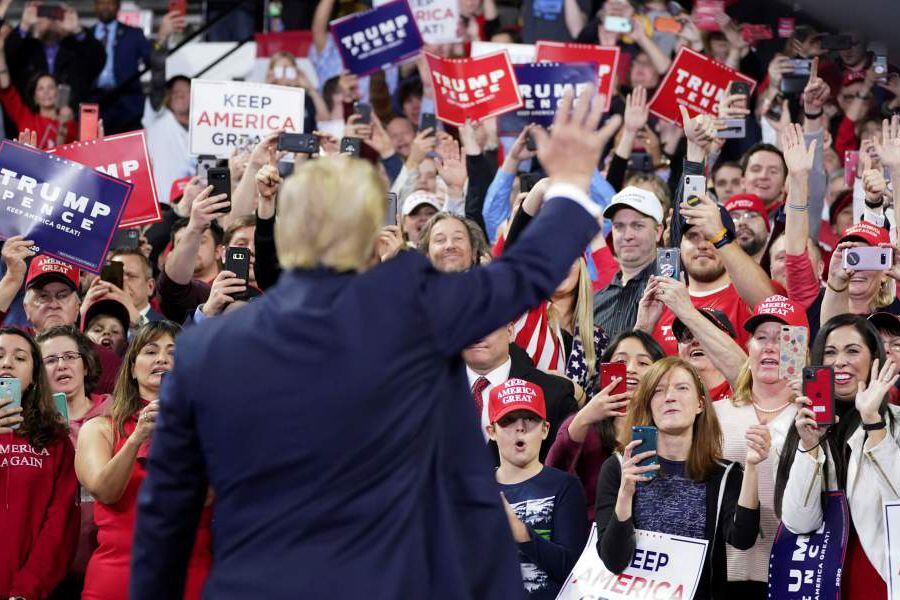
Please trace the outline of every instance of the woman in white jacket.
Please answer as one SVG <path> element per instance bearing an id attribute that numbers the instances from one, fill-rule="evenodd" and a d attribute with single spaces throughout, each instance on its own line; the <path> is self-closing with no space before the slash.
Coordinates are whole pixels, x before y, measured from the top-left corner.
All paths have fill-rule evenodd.
<path id="1" fill-rule="evenodd" d="M 850 509 L 851 526 L 841 582 L 842 598 L 887 599 L 887 565 L 882 514 L 882 501 L 898 499 L 900 486 L 900 408 L 888 405 L 888 392 L 897 380 L 897 366 L 886 355 L 877 331 L 863 316 L 844 314 L 832 318 L 820 329 L 812 348 L 812 364 L 831 366 L 834 370 L 835 409 L 840 421 L 830 428 L 816 427 L 810 400 L 802 396 L 797 399 L 798 411 L 794 426 L 788 434 L 779 464 L 776 488 L 776 507 L 780 505 L 783 523 L 794 533 L 803 534 L 815 531 L 823 522 L 821 491 L 840 490 L 846 493 Z"/>

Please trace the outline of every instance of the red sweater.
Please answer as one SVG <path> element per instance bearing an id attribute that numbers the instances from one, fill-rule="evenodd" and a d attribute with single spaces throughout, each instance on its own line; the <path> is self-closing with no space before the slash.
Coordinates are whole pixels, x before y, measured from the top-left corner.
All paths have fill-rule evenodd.
<path id="1" fill-rule="evenodd" d="M 60 126 L 60 121 L 46 117 L 34 112 L 25 104 L 15 86 L 11 85 L 4 89 L 0 89 L 0 104 L 20 132 L 26 128 L 37 132 L 38 148 L 44 150 L 55 147 Z M 65 142 L 70 143 L 77 140 L 76 124 L 72 120 L 67 128 Z"/>
<path id="2" fill-rule="evenodd" d="M 0 435 L 0 488 L 4 501 L 0 507 L 0 597 L 22 596 L 30 600 L 39 600 L 47 597 L 65 575 L 76 550 L 79 528 L 78 486 L 74 468 L 74 449 L 67 435 L 38 452 L 22 437 L 14 432 Z"/>

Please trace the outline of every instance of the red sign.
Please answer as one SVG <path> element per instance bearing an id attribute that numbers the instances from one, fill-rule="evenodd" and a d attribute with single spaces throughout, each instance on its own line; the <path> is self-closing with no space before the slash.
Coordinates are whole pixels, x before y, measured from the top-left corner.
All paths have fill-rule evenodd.
<path id="1" fill-rule="evenodd" d="M 795 28 L 795 19 L 790 17 L 786 17 L 782 18 L 778 18 L 777 25 L 778 34 L 779 38 L 790 38 L 794 34 Z"/>
<path id="2" fill-rule="evenodd" d="M 536 45 L 536 62 L 546 61 L 568 63 L 579 62 L 597 63 L 598 67 L 598 93 L 605 97 L 606 103 L 604 110 L 609 111 L 612 97 L 614 93 L 615 75 L 617 70 L 620 53 L 619 47 L 603 47 L 591 44 L 554 42 L 550 41 L 538 41 Z"/>
<path id="3" fill-rule="evenodd" d="M 312 35 L 310 31 L 293 30 L 289 31 L 258 33 L 254 34 L 254 39 L 256 43 L 256 54 L 257 58 L 268 58 L 280 51 L 287 51 L 299 57 L 307 56 L 310 47 L 312 43 Z"/>
<path id="4" fill-rule="evenodd" d="M 719 31 L 720 27 L 716 20 L 717 15 L 725 12 L 725 4 L 724 0 L 696 0 L 692 16 L 694 22 L 698 29 L 709 31 Z"/>
<path id="5" fill-rule="evenodd" d="M 83 142 L 77 142 L 52 149 L 48 152 L 87 166 L 111 176 L 134 184 L 133 192 L 128 200 L 118 228 L 129 228 L 162 220 L 150 161 L 143 130 L 139 130 Z"/>
<path id="6" fill-rule="evenodd" d="M 443 121 L 458 126 L 463 125 L 467 118 L 477 121 L 521 107 L 523 103 L 507 51 L 475 58 L 449 59 L 425 53 L 433 84 L 436 116 Z"/>
<path id="7" fill-rule="evenodd" d="M 741 32 L 743 40 L 751 44 L 754 44 L 759 41 L 764 41 L 774 39 L 774 34 L 770 26 L 763 24 L 743 24 L 741 27 Z"/>
<path id="8" fill-rule="evenodd" d="M 691 49 L 682 47 L 679 52 L 649 105 L 650 112 L 665 120 L 682 125 L 679 106 L 684 105 L 691 117 L 701 113 L 715 114 L 718 103 L 724 96 L 731 81 L 743 81 L 750 85 L 751 95 L 756 85 L 754 80 L 731 68 Z"/>

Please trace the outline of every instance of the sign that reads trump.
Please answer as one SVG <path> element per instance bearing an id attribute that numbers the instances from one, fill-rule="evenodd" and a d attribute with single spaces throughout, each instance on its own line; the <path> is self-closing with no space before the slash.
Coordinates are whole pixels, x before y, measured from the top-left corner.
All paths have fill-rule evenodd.
<path id="1" fill-rule="evenodd" d="M 729 84 L 733 81 L 742 81 L 748 83 L 752 95 L 756 84 L 754 80 L 727 66 L 690 49 L 682 47 L 649 105 L 650 112 L 663 119 L 683 126 L 679 106 L 684 105 L 691 117 L 700 114 L 715 114 L 718 102 L 725 97 Z"/>
<path id="2" fill-rule="evenodd" d="M 460 23 L 459 0 L 408 0 L 409 5 L 424 43 L 430 44 L 451 43 L 458 42 L 461 38 Z M 373 7 L 378 7 L 387 3 L 387 0 L 373 0 Z"/>
<path id="3" fill-rule="evenodd" d="M 77 163 L 10 141 L 3 141 L 0 145 L 0 238 L 5 239 L 19 234 L 35 242 L 34 251 L 54 257 L 95 273 L 100 272 L 107 251 L 133 189 L 134 185 Z"/>
<path id="4" fill-rule="evenodd" d="M 538 41 L 536 47 L 536 62 L 546 61 L 566 63 L 597 63 L 597 83 L 598 93 L 605 98 L 605 112 L 610 110 L 612 96 L 614 95 L 613 88 L 619 60 L 620 52 L 619 47 L 604 47 L 591 44 L 554 42 L 550 41 Z"/>
<path id="5" fill-rule="evenodd" d="M 572 90 L 576 98 L 583 90 L 596 87 L 597 69 L 595 63 L 572 63 L 568 64 L 546 62 L 524 65 L 515 65 L 514 70 L 520 94 L 524 105 L 517 110 L 502 115 L 499 119 L 498 127 L 501 135 L 517 135 L 528 123 L 536 123 L 546 128 L 552 124 L 558 104 L 567 90 Z"/>
<path id="6" fill-rule="evenodd" d="M 162 219 L 156 188 L 143 129 L 84 142 L 76 142 L 48 150 L 50 153 L 90 167 L 107 174 L 134 184 L 134 189 L 125 208 L 119 227 L 126 228 L 157 222 Z"/>
<path id="7" fill-rule="evenodd" d="M 331 22 L 331 33 L 345 68 L 355 75 L 366 75 L 411 58 L 418 54 L 423 45 L 423 40 L 407 0 L 395 0 L 361 13 L 352 14 Z"/>
<path id="8" fill-rule="evenodd" d="M 227 157 L 233 149 L 250 141 L 256 142 L 263 136 L 280 129 L 290 132 L 302 132 L 304 116 L 305 92 L 300 88 L 234 81 L 214 81 L 194 79 L 191 85 L 190 128 L 190 150 L 192 154 Z"/>
<path id="9" fill-rule="evenodd" d="M 426 53 L 425 56 L 430 70 L 434 91 L 436 116 L 447 123 L 459 126 L 464 124 L 467 118 L 475 121 L 487 118 L 522 106 L 522 101 L 509 58 L 506 51 L 477 58 L 447 59 Z"/>

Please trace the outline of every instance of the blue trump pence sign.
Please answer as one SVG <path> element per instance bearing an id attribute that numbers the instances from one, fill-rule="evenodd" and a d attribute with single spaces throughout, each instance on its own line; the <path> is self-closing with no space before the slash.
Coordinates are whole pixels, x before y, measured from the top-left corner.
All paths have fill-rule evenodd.
<path id="1" fill-rule="evenodd" d="M 11 141 L 3 141 L 0 145 L 0 238 L 5 239 L 19 234 L 35 242 L 37 252 L 53 256 L 88 271 L 100 272 L 109 246 L 134 185 L 90 168 Z"/>
<path id="2" fill-rule="evenodd" d="M 405 61 L 417 55 L 423 46 L 422 37 L 408 3 L 404 0 L 395 0 L 371 10 L 346 16 L 331 23 L 331 32 L 342 59 L 345 68 L 355 75 L 366 75 L 393 64 Z"/>

